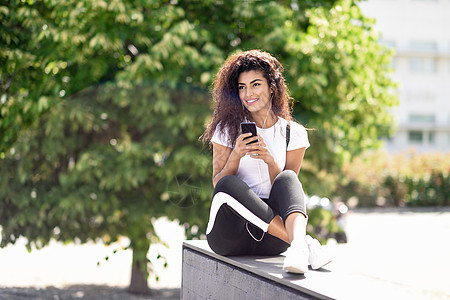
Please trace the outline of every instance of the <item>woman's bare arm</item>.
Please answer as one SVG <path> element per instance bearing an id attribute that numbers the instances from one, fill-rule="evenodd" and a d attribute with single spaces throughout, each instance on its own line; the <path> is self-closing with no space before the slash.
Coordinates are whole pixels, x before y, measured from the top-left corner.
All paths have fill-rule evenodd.
<path id="1" fill-rule="evenodd" d="M 213 143 L 213 175 L 212 179 L 214 188 L 220 179 L 228 175 L 232 175 L 236 174 L 240 161 L 240 157 L 236 157 L 233 153 L 232 149 L 228 147 L 215 143 Z"/>
<path id="2" fill-rule="evenodd" d="M 288 170 L 293 170 L 298 176 L 306 149 L 306 147 L 302 147 L 304 148 L 294 149 L 296 150 L 287 151 L 286 156 L 286 161 L 285 170 L 290 169 Z"/>

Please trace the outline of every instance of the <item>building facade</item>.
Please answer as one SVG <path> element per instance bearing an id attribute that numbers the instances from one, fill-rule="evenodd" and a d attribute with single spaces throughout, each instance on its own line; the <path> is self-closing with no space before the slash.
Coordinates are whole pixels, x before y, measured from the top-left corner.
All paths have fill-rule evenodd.
<path id="1" fill-rule="evenodd" d="M 396 50 L 393 62 L 394 72 L 394 80 L 399 83 L 399 95 L 400 105 L 393 110 L 397 122 L 396 133 L 394 137 L 385 142 L 385 148 L 392 153 L 414 150 L 418 152 L 450 152 L 450 0 L 371 0 L 361 2 L 360 7 L 365 15 L 376 20 L 375 28 L 381 33 L 381 43 Z"/>

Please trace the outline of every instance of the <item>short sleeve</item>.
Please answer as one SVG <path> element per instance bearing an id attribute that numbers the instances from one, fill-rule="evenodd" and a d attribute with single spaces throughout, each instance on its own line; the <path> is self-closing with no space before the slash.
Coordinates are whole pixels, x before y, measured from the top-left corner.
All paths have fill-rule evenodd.
<path id="1" fill-rule="evenodd" d="M 222 131 L 222 129 L 219 122 L 219 124 L 216 127 L 215 131 L 212 138 L 211 137 L 211 142 L 219 144 L 227 147 L 232 148 L 228 141 L 228 132 Z"/>
<path id="2" fill-rule="evenodd" d="M 310 145 L 307 132 L 307 131 L 304 126 L 301 125 L 295 122 L 290 122 L 291 126 L 290 133 L 290 139 L 287 151 L 294 150 L 306 147 L 307 149 Z"/>

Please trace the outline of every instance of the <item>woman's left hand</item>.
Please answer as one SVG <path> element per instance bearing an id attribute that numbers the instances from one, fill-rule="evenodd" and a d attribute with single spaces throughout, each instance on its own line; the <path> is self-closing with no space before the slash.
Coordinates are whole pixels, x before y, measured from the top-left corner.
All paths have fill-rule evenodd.
<path id="1" fill-rule="evenodd" d="M 258 135 L 259 141 L 255 143 L 246 146 L 246 149 L 250 150 L 247 153 L 253 158 L 259 159 L 263 160 L 266 164 L 270 165 L 276 162 L 273 156 L 267 147 L 267 146 L 262 137 L 259 133 Z"/>

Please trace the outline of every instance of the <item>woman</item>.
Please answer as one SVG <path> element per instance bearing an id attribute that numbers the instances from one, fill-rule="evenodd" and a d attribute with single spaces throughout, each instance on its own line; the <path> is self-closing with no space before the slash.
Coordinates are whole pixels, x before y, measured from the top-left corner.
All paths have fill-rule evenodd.
<path id="1" fill-rule="evenodd" d="M 282 74 L 283 68 L 279 61 L 268 53 L 256 49 L 230 56 L 219 71 L 214 81 L 213 96 L 215 107 L 212 119 L 202 137 L 203 141 L 212 143 L 213 153 L 213 181 L 214 189 L 207 231 L 207 240 L 212 250 L 221 255 L 276 255 L 288 250 L 284 261 L 283 270 L 294 273 L 305 273 L 308 269 L 308 262 L 314 270 L 331 261 L 324 254 L 318 241 L 306 235 L 307 216 L 304 192 L 298 177 L 305 151 L 310 146 L 305 128 L 291 120 L 290 99 L 285 81 Z M 241 134 L 240 123 L 245 121 L 256 122 L 257 136 L 251 137 L 251 133 Z"/>

